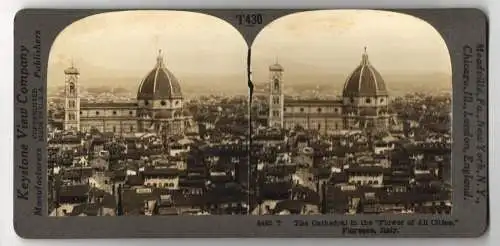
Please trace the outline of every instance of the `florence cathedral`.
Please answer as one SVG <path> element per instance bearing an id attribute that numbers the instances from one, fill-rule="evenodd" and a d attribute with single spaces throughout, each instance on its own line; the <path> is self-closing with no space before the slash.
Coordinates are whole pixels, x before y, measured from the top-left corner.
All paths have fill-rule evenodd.
<path id="1" fill-rule="evenodd" d="M 73 130 L 87 132 L 93 128 L 101 132 L 112 132 L 118 134 L 141 132 L 149 132 L 160 133 L 170 135 L 182 134 L 188 131 L 196 131 L 196 127 L 188 113 L 183 109 L 183 97 L 179 81 L 170 70 L 166 67 L 163 56 L 160 49 L 154 68 L 140 81 L 135 102 L 115 102 L 97 103 L 93 102 L 81 103 L 80 100 L 78 79 L 80 75 L 78 69 L 73 66 L 64 70 L 65 76 L 65 99 L 64 130 Z"/>
<path id="2" fill-rule="evenodd" d="M 322 133 L 326 133 L 341 130 L 386 129 L 396 125 L 396 115 L 390 112 L 388 107 L 389 99 L 389 95 L 384 80 L 378 71 L 370 64 L 367 53 L 365 48 L 360 64 L 354 70 L 347 78 L 343 88 L 341 99 L 335 100 L 311 99 L 306 100 L 285 98 L 283 91 L 284 89 L 284 69 L 280 64 L 276 63 L 269 67 L 269 85 L 268 90 L 269 102 L 268 126 L 289 129 L 299 126 L 309 130 L 316 130 Z"/>

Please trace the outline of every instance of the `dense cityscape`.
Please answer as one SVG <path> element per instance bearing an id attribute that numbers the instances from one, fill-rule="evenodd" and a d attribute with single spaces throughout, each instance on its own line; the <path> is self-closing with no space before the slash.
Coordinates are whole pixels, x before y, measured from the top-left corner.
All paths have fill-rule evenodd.
<path id="1" fill-rule="evenodd" d="M 246 114 L 248 105 L 246 97 L 223 98 L 213 97 L 207 97 L 189 102 L 185 105 L 199 123 L 199 132 L 165 137 L 155 133 L 125 133 L 101 132 L 95 129 L 85 133 L 54 130 L 63 126 L 57 117 L 61 109 L 54 108 L 53 128 L 49 138 L 50 193 L 51 216 L 104 215 L 151 215 L 247 213 L 248 169 L 248 160 L 246 139 L 248 126 Z"/>
<path id="2" fill-rule="evenodd" d="M 419 94 L 413 94 L 396 98 L 389 105 L 399 116 L 400 125 L 384 131 L 371 130 L 341 130 L 322 135 L 318 130 L 309 130 L 299 126 L 287 131 L 265 128 L 261 122 L 256 123 L 257 134 L 253 137 L 253 163 L 257 163 L 258 168 L 260 196 L 258 201 L 260 205 L 258 214 L 352 214 L 417 213 L 446 214 L 451 213 L 451 143 L 449 115 L 451 97 L 447 95 L 431 96 Z M 256 117 L 262 107 L 254 106 Z M 261 119 L 265 119 L 266 113 L 260 112 Z"/>
<path id="3" fill-rule="evenodd" d="M 232 214 L 236 215 L 339 214 L 355 214 L 416 213 L 451 214 L 451 129 L 450 125 L 451 95 L 411 93 L 401 97 L 390 97 L 380 76 L 368 62 L 368 57 L 365 50 L 360 66 L 349 76 L 340 99 L 301 98 L 284 95 L 282 79 L 285 70 L 279 63 L 269 66 L 270 80 L 261 94 L 255 93 L 251 106 L 247 96 L 205 96 L 187 99 L 182 95 L 179 82 L 165 66 L 160 50 L 155 68 L 140 82 L 137 95 L 122 91 L 83 90 L 78 83 L 80 72 L 72 66 L 65 70 L 66 82 L 64 89 L 49 97 L 48 142 L 49 161 L 48 194 L 49 216 L 204 215 Z"/>

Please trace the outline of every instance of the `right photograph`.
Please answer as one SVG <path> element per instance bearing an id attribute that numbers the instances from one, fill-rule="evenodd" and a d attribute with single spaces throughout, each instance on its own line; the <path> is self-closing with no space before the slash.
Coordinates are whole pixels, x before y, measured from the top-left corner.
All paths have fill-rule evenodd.
<path id="1" fill-rule="evenodd" d="M 272 22 L 261 31 L 252 44 L 253 101 L 251 107 L 251 132 L 252 150 L 250 170 L 256 183 L 251 193 L 255 202 L 251 209 L 253 215 L 376 214 L 452 214 L 451 146 L 452 78 L 450 55 L 445 42 L 433 26 L 421 19 L 408 15 L 394 12 L 369 10 L 325 10 L 303 12 L 284 16 Z"/>

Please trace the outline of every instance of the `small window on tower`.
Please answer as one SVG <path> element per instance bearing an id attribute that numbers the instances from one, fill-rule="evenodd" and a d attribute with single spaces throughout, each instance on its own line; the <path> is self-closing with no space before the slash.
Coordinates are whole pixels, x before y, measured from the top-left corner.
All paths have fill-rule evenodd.
<path id="1" fill-rule="evenodd" d="M 277 80 L 276 78 L 274 81 L 274 90 L 279 91 L 280 87 L 278 78 Z"/>
<path id="2" fill-rule="evenodd" d="M 95 114 L 98 115 L 99 115 L 99 111 L 96 111 Z"/>
<path id="3" fill-rule="evenodd" d="M 166 102 L 162 100 L 161 103 L 162 106 L 165 106 L 166 104 Z"/>
<path id="4" fill-rule="evenodd" d="M 75 93 L 75 84 L 74 83 L 70 83 L 69 86 L 69 91 L 70 95 L 74 95 Z"/>
<path id="5" fill-rule="evenodd" d="M 129 111 L 129 115 L 133 115 L 133 111 Z"/>
<path id="6" fill-rule="evenodd" d="M 80 115 L 84 114 L 82 113 L 84 112 L 80 111 Z"/>
<path id="7" fill-rule="evenodd" d="M 149 101 L 147 100 L 145 100 L 144 103 L 144 105 L 149 105 Z"/>
<path id="8" fill-rule="evenodd" d="M 350 100 L 351 103 L 354 103 L 355 101 L 353 97 L 351 97 Z"/>
<path id="9" fill-rule="evenodd" d="M 380 98 L 380 103 L 383 103 L 384 102 L 384 98 Z"/>
<path id="10" fill-rule="evenodd" d="M 322 108 L 318 108 L 317 111 L 319 113 L 323 112 L 322 111 Z"/>
<path id="11" fill-rule="evenodd" d="M 370 98 L 367 98 L 365 99 L 366 103 L 369 103 L 367 104 L 371 103 L 371 99 Z"/>
<path id="12" fill-rule="evenodd" d="M 274 97 L 274 104 L 280 104 L 280 98 L 278 97 Z"/>
<path id="13" fill-rule="evenodd" d="M 118 113 L 115 111 L 113 111 L 113 115 L 116 115 Z"/>
<path id="14" fill-rule="evenodd" d="M 300 112 L 304 112 L 304 108 L 300 108 Z"/>

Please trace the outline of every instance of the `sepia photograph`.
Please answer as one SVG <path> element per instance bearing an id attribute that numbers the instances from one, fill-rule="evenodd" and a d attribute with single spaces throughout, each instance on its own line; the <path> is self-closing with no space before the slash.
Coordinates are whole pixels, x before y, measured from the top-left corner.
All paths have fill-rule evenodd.
<path id="1" fill-rule="evenodd" d="M 489 14 L 478 8 L 378 9 L 297 9 L 289 8 L 253 9 L 205 8 L 199 6 L 193 9 L 21 9 L 14 17 L 13 76 L 13 153 L 13 231 L 22 239 L 147 238 L 337 238 L 479 237 L 488 232 L 489 210 L 488 38 Z"/>
<path id="2" fill-rule="evenodd" d="M 48 150 L 49 154 L 48 203 L 50 216 L 141 216 L 232 214 L 248 214 L 248 158 L 247 154 L 248 122 L 248 95 L 246 63 L 247 45 L 240 33 L 225 21 L 208 15 L 181 11 L 124 11 L 99 14 L 76 21 L 61 32 L 53 44 L 50 54 L 48 69 Z"/>
<path id="3" fill-rule="evenodd" d="M 386 11 L 364 10 L 324 10 L 301 12 L 283 16 L 264 26 L 249 47 L 240 32 L 224 20 L 205 14 L 181 11 L 122 11 L 93 15 L 72 23 L 58 35 L 51 48 L 47 73 L 48 89 L 48 214 L 54 217 L 83 216 L 255 215 L 450 214 L 452 210 L 451 147 L 452 71 L 449 51 L 441 35 L 426 21 L 409 15 Z M 247 62 L 247 49 L 251 48 L 251 70 L 253 89 L 249 98 Z"/>
<path id="4" fill-rule="evenodd" d="M 278 18 L 262 29 L 252 44 L 252 65 L 255 87 L 252 108 L 252 149 L 251 164 L 255 185 L 252 190 L 256 203 L 250 212 L 255 215 L 364 214 L 450 214 L 452 210 L 451 159 L 451 105 L 452 95 L 451 62 L 448 49 L 440 34 L 428 23 L 413 16 L 387 11 L 363 10 L 321 10 L 296 13 Z"/>

